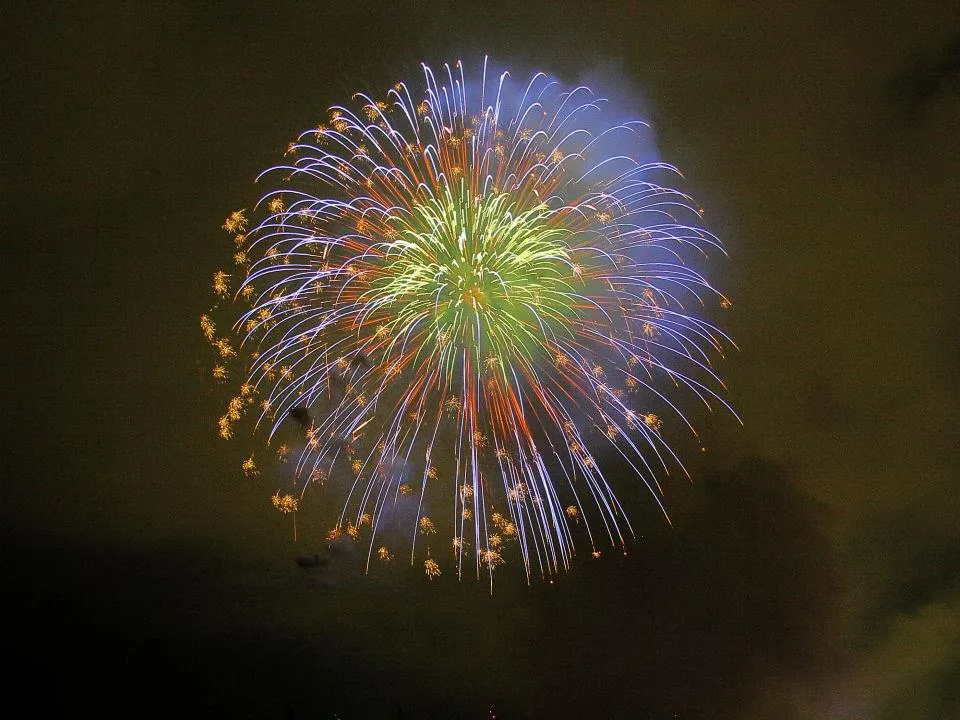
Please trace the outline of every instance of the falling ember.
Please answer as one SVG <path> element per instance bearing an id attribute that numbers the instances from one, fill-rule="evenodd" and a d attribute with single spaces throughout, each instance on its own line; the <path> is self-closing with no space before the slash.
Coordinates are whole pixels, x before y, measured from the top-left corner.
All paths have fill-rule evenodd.
<path id="1" fill-rule="evenodd" d="M 222 228 L 228 232 L 233 233 L 239 233 L 246 229 L 248 220 L 246 218 L 244 208 L 231 213 L 224 222 Z"/>
<path id="2" fill-rule="evenodd" d="M 436 530 L 433 522 L 429 517 L 423 516 L 419 522 L 420 530 L 422 534 L 429 535 L 436 534 Z"/>
<path id="3" fill-rule="evenodd" d="M 291 494 L 285 494 L 281 495 L 278 490 L 272 498 L 273 505 L 283 514 L 293 514 L 293 541 L 297 542 L 297 530 L 296 515 L 300 501 Z"/>
<path id="4" fill-rule="evenodd" d="M 427 558 L 424 563 L 424 570 L 427 577 L 431 580 L 441 575 L 441 571 L 438 564 L 431 558 Z"/>
<path id="5" fill-rule="evenodd" d="M 290 494 L 281 495 L 278 491 L 272 498 L 272 503 L 281 513 L 286 514 L 294 512 L 298 509 L 298 500 Z"/>
<path id="6" fill-rule="evenodd" d="M 453 539 L 455 575 L 488 573 L 517 556 L 527 576 L 549 576 L 568 567 L 578 547 L 623 547 L 634 530 L 613 485 L 642 482 L 662 509 L 659 478 L 684 466 L 666 441 L 674 427 L 692 427 L 681 412 L 685 399 L 728 409 L 712 360 L 733 344 L 704 314 L 707 307 L 727 309 L 731 303 L 703 274 L 723 246 L 703 225 L 694 200 L 670 185 L 680 172 L 655 158 L 647 125 L 609 116 L 606 103 L 584 87 L 566 89 L 540 72 L 521 84 L 484 64 L 469 82 L 461 62 L 437 72 L 424 65 L 422 83 L 399 82 L 376 96 L 359 93 L 290 143 L 280 164 L 260 175 L 266 193 L 254 207 L 231 212 L 221 224 L 229 236 L 226 268 L 212 275 L 213 306 L 200 317 L 200 330 L 217 356 L 209 372 L 220 383 L 232 378 L 239 388 L 216 424 L 221 438 L 260 430 L 278 459 L 273 463 L 295 492 L 276 492 L 272 503 L 282 514 L 295 513 L 305 492 L 319 492 L 328 523 L 338 517 L 328 536 L 369 542 L 368 558 L 393 559 L 386 546 L 423 564 L 428 579 L 441 575 L 425 544 L 434 534 Z M 293 441 L 290 411 L 310 409 Z M 261 473 L 248 448 L 241 466 L 248 477 Z"/>

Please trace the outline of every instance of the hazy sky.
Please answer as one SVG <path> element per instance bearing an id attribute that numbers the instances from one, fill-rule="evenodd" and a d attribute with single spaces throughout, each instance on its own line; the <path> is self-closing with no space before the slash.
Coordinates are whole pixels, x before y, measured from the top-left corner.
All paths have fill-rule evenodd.
<path id="1" fill-rule="evenodd" d="M 957 3 L 886 3 L 855 11 L 832 3 L 475 3 L 274 3 L 15 4 L 2 10 L 2 171 L 4 376 L 2 516 L 6 594 L 14 600 L 13 685 L 39 682 L 41 706 L 151 715 L 164 711 L 259 717 L 460 717 L 613 716 L 661 718 L 941 718 L 960 714 L 960 282 L 960 38 Z M 415 76 L 420 61 L 473 60 L 486 53 L 507 66 L 550 70 L 569 82 L 589 78 L 605 94 L 630 96 L 654 126 L 662 158 L 678 166 L 731 256 L 718 279 L 735 304 L 725 326 L 740 347 L 718 366 L 744 426 L 721 414 L 699 422 L 709 452 L 692 457 L 693 483 L 670 481 L 673 529 L 641 500 L 633 513 L 642 534 L 627 556 L 579 562 L 552 586 L 505 580 L 491 599 L 482 583 L 425 580 L 412 570 L 366 579 L 343 557 L 323 574 L 298 570 L 288 522 L 270 509 L 268 483 L 244 479 L 213 430 L 219 401 L 203 378 L 205 350 L 196 319 L 209 303 L 209 277 L 223 256 L 222 218 L 255 197 L 255 173 L 278 159 L 288 141 L 352 92 Z"/>

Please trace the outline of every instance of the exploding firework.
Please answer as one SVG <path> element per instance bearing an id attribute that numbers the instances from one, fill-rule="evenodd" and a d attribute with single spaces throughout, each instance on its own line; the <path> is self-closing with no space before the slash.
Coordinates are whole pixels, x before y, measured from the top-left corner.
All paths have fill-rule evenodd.
<path id="1" fill-rule="evenodd" d="M 527 577 L 567 568 L 578 544 L 621 546 L 634 531 L 616 495 L 609 468 L 618 463 L 617 483 L 645 483 L 660 504 L 657 476 L 683 465 L 662 437 L 660 411 L 688 426 L 675 401 L 679 393 L 727 407 L 715 388 L 723 388 L 709 363 L 730 341 L 709 321 L 703 308 L 730 306 L 698 269 L 711 253 L 723 253 L 719 241 L 703 228 L 693 200 L 669 185 L 674 168 L 642 157 L 651 144 L 645 123 L 608 118 L 607 106 L 585 86 L 567 90 L 542 73 L 516 86 L 507 73 L 490 74 L 485 60 L 481 76 L 470 85 L 459 62 L 439 77 L 425 65 L 423 85 L 396 84 L 379 99 L 358 93 L 351 105 L 331 108 L 328 121 L 304 133 L 286 149 L 287 162 L 259 176 L 269 189 L 252 211 L 234 211 L 222 226 L 232 235 L 234 270 L 214 273 L 215 312 L 230 312 L 234 337 L 221 337 L 209 313 L 201 318 L 201 331 L 216 350 L 215 380 L 237 377 L 242 384 L 218 422 L 219 435 L 231 439 L 245 414 L 270 443 L 293 417 L 304 435 L 301 446 L 278 445 L 278 462 L 285 462 L 299 498 L 319 482 L 337 518 L 330 538 L 368 532 L 369 557 L 387 560 L 404 535 L 412 564 L 419 553 L 428 578 L 438 577 L 444 561 L 456 572 L 491 573 L 511 556 L 522 561 Z M 431 557 L 426 541 L 439 532 L 453 539 L 449 559 Z M 244 472 L 258 472 L 247 450 Z"/>

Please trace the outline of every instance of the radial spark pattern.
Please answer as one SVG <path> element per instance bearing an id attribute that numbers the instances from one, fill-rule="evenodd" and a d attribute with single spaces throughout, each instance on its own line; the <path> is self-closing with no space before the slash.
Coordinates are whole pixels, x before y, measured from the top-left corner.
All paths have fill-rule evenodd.
<path id="1" fill-rule="evenodd" d="M 491 573 L 512 553 L 530 574 L 550 574 L 568 566 L 577 544 L 619 546 L 633 530 L 603 466 L 630 467 L 615 478 L 617 484 L 644 482 L 660 503 L 658 476 L 683 465 L 661 437 L 661 415 L 687 423 L 675 402 L 723 403 L 709 362 L 729 341 L 706 318 L 705 307 L 730 306 L 697 269 L 721 244 L 703 228 L 691 199 L 666 184 L 675 169 L 643 157 L 651 145 L 646 124 L 610 120 L 605 103 L 584 86 L 568 90 L 541 73 L 516 86 L 507 74 L 483 73 L 470 84 L 459 62 L 439 78 L 425 65 L 422 85 L 397 84 L 378 100 L 359 93 L 351 106 L 331 108 L 328 122 L 301 135 L 287 150 L 288 162 L 260 176 L 270 189 L 252 212 L 236 211 L 223 224 L 234 238 L 235 270 L 215 273 L 216 312 L 231 311 L 235 338 L 219 336 L 212 314 L 201 317 L 201 330 L 216 349 L 215 380 L 239 377 L 241 387 L 218 422 L 221 436 L 231 438 L 245 414 L 274 441 L 282 424 L 299 424 L 303 442 L 274 449 L 299 497 L 320 483 L 339 517 L 329 537 L 365 538 L 368 561 L 389 561 L 400 541 L 412 563 L 419 553 L 428 578 L 439 577 L 442 567 Z M 241 463 L 248 476 L 260 474 L 253 455 Z"/>

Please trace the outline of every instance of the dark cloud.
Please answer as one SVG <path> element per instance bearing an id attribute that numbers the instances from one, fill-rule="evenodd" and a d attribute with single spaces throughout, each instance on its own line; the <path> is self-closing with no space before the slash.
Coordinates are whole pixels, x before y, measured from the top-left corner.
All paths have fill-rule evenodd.
<path id="1" fill-rule="evenodd" d="M 939 93 L 948 92 L 951 87 L 955 87 L 960 76 L 960 35 L 956 32 L 941 44 L 937 43 L 914 58 L 907 68 L 898 73 L 888 82 L 888 94 L 905 106 L 903 110 L 912 110 L 936 97 Z"/>
<path id="2" fill-rule="evenodd" d="M 442 578 L 426 586 L 402 564 L 364 576 L 358 555 L 324 550 L 322 567 L 299 567 L 294 556 L 256 562 L 190 544 L 135 550 L 14 548 L 5 577 L 24 589 L 32 610 L 11 641 L 27 672 L 49 678 L 57 687 L 47 698 L 66 707 L 76 701 L 116 713 L 128 707 L 156 717 L 188 699 L 202 713 L 276 717 L 288 706 L 300 716 L 382 717 L 399 709 L 414 717 L 483 717 L 492 704 L 502 717 L 599 715 L 736 717 L 770 679 L 803 676 L 821 665 L 824 649 L 818 631 L 824 621 L 834 572 L 816 504 L 794 488 L 790 478 L 769 463 L 756 461 L 729 472 L 710 475 L 678 497 L 675 529 L 652 516 L 650 531 L 624 555 L 578 560 L 571 574 L 529 588 L 505 576 L 491 597 L 483 583 Z M 97 677 L 111 677 L 112 692 L 101 694 Z"/>
<path id="3" fill-rule="evenodd" d="M 955 2 L 863 7 L 821 3 L 678 5 L 667 7 L 520 3 L 390 9 L 367 4 L 112 5 L 14 4 L 4 9 L 2 130 L 5 356 L 2 473 L 3 558 L 19 686 L 43 687 L 41 710 L 103 708 L 107 715 L 191 710 L 254 717 L 436 716 L 497 717 L 623 714 L 632 717 L 949 717 L 958 714 L 958 525 L 960 250 L 950 218 L 959 217 Z M 720 271 L 735 308 L 719 318 L 741 348 L 716 366 L 745 425 L 717 415 L 696 418 L 705 452 L 679 441 L 695 482 L 666 481 L 671 530 L 642 491 L 626 491 L 641 538 L 626 557 L 579 558 L 570 574 L 529 589 L 505 568 L 492 599 L 483 582 L 427 581 L 401 563 L 364 577 L 361 557 L 332 559 L 329 568 L 297 568 L 298 554 L 327 553 L 323 528 L 311 527 L 309 495 L 298 518 L 301 542 L 292 544 L 291 520 L 269 506 L 281 472 L 265 462 L 261 477 L 244 478 L 231 448 L 215 440 L 216 395 L 196 378 L 203 349 L 196 326 L 220 252 L 219 219 L 254 196 L 254 174 L 278 158 L 292 135 L 365 83 L 377 88 L 416 72 L 419 64 L 487 53 L 499 61 L 548 70 L 565 79 L 595 77 L 604 93 L 641 92 L 632 105 L 649 115 L 662 159 L 677 164 L 732 256 Z"/>
<path id="4" fill-rule="evenodd" d="M 297 406 L 289 409 L 289 415 L 298 425 L 303 431 L 309 430 L 313 422 L 309 409 L 303 406 Z"/>

